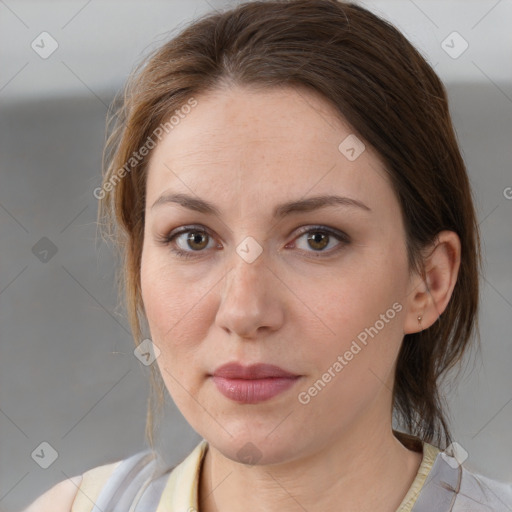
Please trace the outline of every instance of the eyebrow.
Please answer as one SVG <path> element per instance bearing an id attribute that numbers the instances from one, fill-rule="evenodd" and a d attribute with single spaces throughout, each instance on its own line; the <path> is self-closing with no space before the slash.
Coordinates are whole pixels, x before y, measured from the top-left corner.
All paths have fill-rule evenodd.
<path id="1" fill-rule="evenodd" d="M 334 195 L 322 195 L 284 203 L 275 207 L 273 213 L 273 217 L 278 218 L 282 218 L 293 213 L 307 212 L 331 206 L 340 206 L 358 208 L 369 212 L 373 211 L 367 205 L 360 201 L 352 198 Z M 173 193 L 160 196 L 151 207 L 151 211 L 158 206 L 169 204 L 177 204 L 185 208 L 208 215 L 220 216 L 220 210 L 210 202 L 182 193 Z"/>

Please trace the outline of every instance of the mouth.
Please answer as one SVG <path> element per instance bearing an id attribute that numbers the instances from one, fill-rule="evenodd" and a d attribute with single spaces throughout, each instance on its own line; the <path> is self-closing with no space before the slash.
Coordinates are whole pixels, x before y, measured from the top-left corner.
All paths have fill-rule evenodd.
<path id="1" fill-rule="evenodd" d="M 270 399 L 294 386 L 297 381 L 302 376 L 294 374 L 274 365 L 260 363 L 248 366 L 244 366 L 238 363 L 229 363 L 218 368 L 211 376 L 218 390 L 226 397 L 238 403 L 253 404 L 265 401 Z"/>

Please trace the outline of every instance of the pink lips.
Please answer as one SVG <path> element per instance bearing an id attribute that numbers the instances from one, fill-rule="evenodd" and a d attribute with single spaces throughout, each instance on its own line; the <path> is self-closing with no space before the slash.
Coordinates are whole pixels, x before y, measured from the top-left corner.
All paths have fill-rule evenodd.
<path id="1" fill-rule="evenodd" d="M 243 366 L 237 363 L 228 363 L 216 369 L 212 377 L 214 382 L 221 393 L 228 398 L 237 402 L 250 404 L 267 400 L 288 389 L 292 386 L 300 376 L 286 371 L 274 365 L 260 363 L 248 366 Z"/>

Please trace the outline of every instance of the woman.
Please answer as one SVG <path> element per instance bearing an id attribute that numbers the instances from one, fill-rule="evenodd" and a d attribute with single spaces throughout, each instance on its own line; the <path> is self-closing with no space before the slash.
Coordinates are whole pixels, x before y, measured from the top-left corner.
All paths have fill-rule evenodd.
<path id="1" fill-rule="evenodd" d="M 73 481 L 62 482 L 28 509 L 76 511 L 216 511 L 275 510 L 404 512 L 482 510 L 512 510 L 512 486 L 475 474 L 462 464 L 466 453 L 451 437 L 438 387 L 439 379 L 460 362 L 477 328 L 480 253 L 478 229 L 469 182 L 450 119 L 445 89 L 432 69 L 398 30 L 361 7 L 330 0 L 248 2 L 227 12 L 207 15 L 160 48 L 137 70 L 128 85 L 107 150 L 108 159 L 102 187 L 94 192 L 100 200 L 99 219 L 123 255 L 125 290 L 136 344 L 150 337 L 156 357 L 153 387 L 157 406 L 161 381 L 188 422 L 204 439 L 176 468 L 165 468 L 155 450 L 147 450 L 122 461 L 95 468 Z M 150 408 L 147 433 L 151 444 L 153 404 Z M 407 433 L 391 428 L 395 420 Z"/>

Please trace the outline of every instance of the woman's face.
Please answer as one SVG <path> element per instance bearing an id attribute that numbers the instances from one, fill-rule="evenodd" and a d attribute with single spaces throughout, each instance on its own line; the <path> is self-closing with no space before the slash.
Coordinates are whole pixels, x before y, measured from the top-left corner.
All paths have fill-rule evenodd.
<path id="1" fill-rule="evenodd" d="M 400 208 L 380 160 L 368 144 L 365 149 L 324 99 L 309 91 L 288 88 L 259 91 L 236 87 L 196 97 L 197 103 L 159 143 L 151 156 L 148 172 L 145 229 L 141 269 L 142 296 L 153 342 L 161 352 L 157 362 L 169 393 L 190 425 L 228 458 L 265 463 L 291 460 L 318 452 L 343 437 L 367 439 L 377 429 L 389 431 L 394 366 L 403 336 L 408 297 L 411 291 Z M 247 366 L 257 363 L 273 364 L 298 377 L 239 381 L 212 376 L 221 365 L 234 362 Z M 206 202 L 218 211 L 217 215 L 159 198 L 176 194 L 189 195 L 191 207 Z M 282 205 L 328 196 L 351 198 L 352 202 L 344 200 L 286 208 Z M 180 231 L 168 245 L 164 240 Z"/>

